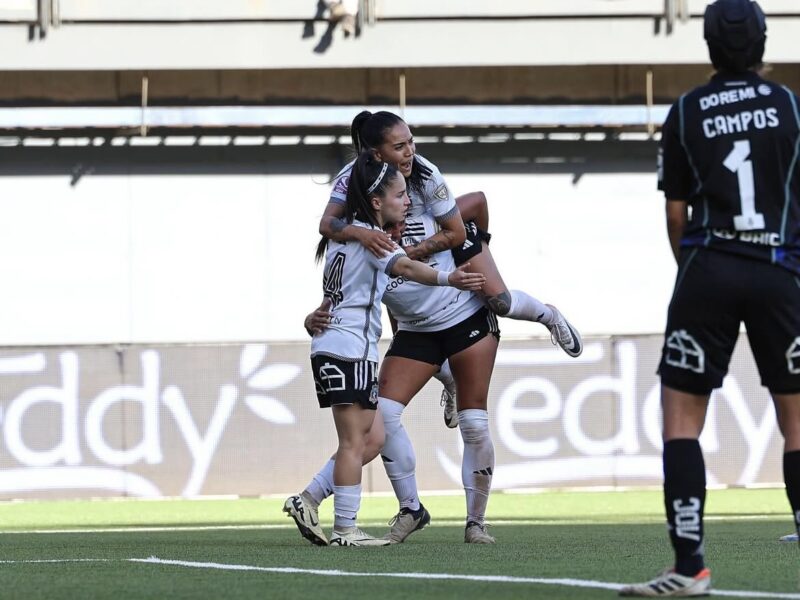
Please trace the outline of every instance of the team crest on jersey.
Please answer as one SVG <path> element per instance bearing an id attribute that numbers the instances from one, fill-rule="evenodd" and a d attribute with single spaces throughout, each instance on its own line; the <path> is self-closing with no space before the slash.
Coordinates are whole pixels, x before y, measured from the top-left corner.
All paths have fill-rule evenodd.
<path id="1" fill-rule="evenodd" d="M 705 373 L 705 354 L 703 349 L 693 337 L 685 330 L 677 330 L 670 333 L 666 343 L 665 362 L 669 365 L 674 367 L 689 370 L 698 373 Z"/>
<path id="2" fill-rule="evenodd" d="M 788 369 L 791 374 L 800 374 L 800 337 L 797 337 L 790 346 L 786 353 Z"/>
<path id="3" fill-rule="evenodd" d="M 770 87 L 766 84 L 762 84 L 757 87 L 757 91 L 763 96 L 767 96 L 771 95 L 772 91 Z"/>
<path id="4" fill-rule="evenodd" d="M 442 182 L 436 189 L 432 195 L 439 200 L 446 200 L 449 196 L 449 191 L 446 184 Z"/>
<path id="5" fill-rule="evenodd" d="M 378 395 L 379 387 L 378 389 L 378 384 L 377 382 L 373 384 L 370 392 L 369 399 L 372 404 L 377 404 L 378 400 Z"/>
<path id="6" fill-rule="evenodd" d="M 337 193 L 346 194 L 348 189 L 349 183 L 350 175 L 344 175 L 337 181 L 334 187 L 334 192 Z"/>

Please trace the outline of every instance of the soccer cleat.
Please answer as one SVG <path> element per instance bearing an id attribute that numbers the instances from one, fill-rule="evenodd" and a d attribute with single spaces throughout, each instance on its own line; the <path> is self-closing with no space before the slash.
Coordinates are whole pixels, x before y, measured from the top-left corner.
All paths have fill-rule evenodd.
<path id="1" fill-rule="evenodd" d="M 389 539 L 380 538 L 376 538 L 370 535 L 356 527 L 348 531 L 341 532 L 334 530 L 331 536 L 330 546 L 385 546 L 390 544 Z"/>
<path id="2" fill-rule="evenodd" d="M 693 577 L 681 575 L 670 569 L 664 571 L 652 580 L 641 584 L 635 584 L 623 587 L 619 592 L 619 596 L 634 597 L 685 597 L 706 596 L 710 594 L 711 588 L 711 572 L 709 568 L 705 568 Z"/>
<path id="3" fill-rule="evenodd" d="M 496 539 L 487 533 L 486 525 L 482 525 L 474 521 L 469 521 L 466 526 L 464 539 L 465 543 L 476 544 L 492 544 L 496 543 Z"/>
<path id="4" fill-rule="evenodd" d="M 445 386 L 442 392 L 440 404 L 443 408 L 443 415 L 445 424 L 449 428 L 456 428 L 458 425 L 459 419 L 456 401 L 456 395 L 455 382 Z"/>
<path id="5" fill-rule="evenodd" d="M 322 546 L 328 546 L 328 541 L 319 523 L 317 508 L 305 501 L 302 495 L 288 497 L 284 505 L 283 511 L 293 518 L 299 531 L 303 537 L 315 545 Z"/>
<path id="6" fill-rule="evenodd" d="M 798 542 L 799 540 L 798 534 L 789 534 L 782 536 L 779 540 L 779 541 L 784 542 Z"/>
<path id="7" fill-rule="evenodd" d="M 390 520 L 389 524 L 391 527 L 390 532 L 383 537 L 388 540 L 392 543 L 402 543 L 408 536 L 414 532 L 422 529 L 430 523 L 430 514 L 421 503 L 420 507 L 417 511 L 413 511 L 408 508 L 401 508 L 399 512 Z"/>
<path id="8" fill-rule="evenodd" d="M 560 311 L 553 306 L 548 304 L 554 314 L 554 319 L 552 323 L 546 326 L 550 331 L 552 344 L 560 346 L 570 357 L 577 357 L 583 352 L 583 346 L 579 332 L 568 322 Z"/>

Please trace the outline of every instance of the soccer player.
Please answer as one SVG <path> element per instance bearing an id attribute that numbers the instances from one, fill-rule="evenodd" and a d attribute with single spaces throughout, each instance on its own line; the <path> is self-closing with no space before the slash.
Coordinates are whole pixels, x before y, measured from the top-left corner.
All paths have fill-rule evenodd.
<path id="1" fill-rule="evenodd" d="M 455 201 L 437 166 L 417 153 L 412 133 L 403 119 L 388 111 L 371 112 L 363 111 L 354 118 L 351 127 L 351 136 L 356 153 L 373 148 L 377 157 L 394 165 L 406 177 L 412 204 L 408 216 L 413 219 L 426 212 L 431 213 L 438 225 L 437 231 L 425 239 L 416 239 L 415 245 L 405 249 L 411 259 L 424 259 L 439 251 L 452 250 L 458 265 L 470 261 L 471 270 L 485 274 L 487 281 L 482 291 L 486 305 L 498 316 L 543 323 L 550 331 L 553 342 L 561 347 L 569 356 L 578 357 L 582 351 L 582 343 L 578 332 L 554 306 L 544 303 L 522 291 L 508 289 L 488 249 L 488 209 L 485 196 L 481 191 L 467 194 Z M 348 228 L 341 220 L 343 204 L 350 176 L 351 163 L 342 169 L 334 180 L 332 193 L 320 223 L 320 233 L 327 238 L 337 240 L 357 240 L 378 255 L 387 249 L 392 240 L 376 231 L 367 232 Z M 448 374 L 449 365 L 445 363 L 437 376 L 446 387 L 443 396 L 445 423 L 450 427 L 457 427 L 458 415 L 454 410 L 455 400 Z"/>
<path id="2" fill-rule="evenodd" d="M 377 435 L 370 435 L 363 458 L 364 465 L 381 453 L 384 465 L 400 505 L 387 538 L 394 543 L 401 543 L 412 533 L 424 527 L 430 520 L 430 514 L 420 502 L 415 478 L 416 460 L 411 442 L 400 420 L 404 408 L 436 372 L 445 359 L 450 359 L 459 393 L 458 400 L 462 415 L 460 429 L 464 445 L 462 476 L 467 504 L 465 542 L 491 544 L 496 540 L 488 534 L 484 521 L 494 465 L 494 450 L 489 431 L 487 407 L 488 390 L 499 338 L 495 315 L 484 307 L 477 295 L 444 288 L 429 289 L 402 278 L 394 278 L 388 284 L 383 299 L 399 329 L 381 366 L 379 411 L 385 428 L 385 442 Z M 335 460 L 335 455 L 317 474 L 302 494 L 288 498 L 283 508 L 295 521 L 302 535 L 313 543 L 321 545 L 326 540 L 317 518 L 317 506 L 334 490 L 330 482 Z M 428 236 L 435 231 L 436 223 L 428 213 L 395 228 L 393 232 L 399 241 L 403 227 L 407 235 Z M 331 316 L 324 305 L 306 318 L 305 327 L 313 335 L 325 330 Z M 431 257 L 430 264 L 445 270 L 455 268 L 453 254 L 445 249 Z"/>
<path id="3" fill-rule="evenodd" d="M 359 244 L 330 242 L 321 248 L 326 258 L 323 285 L 325 294 L 331 301 L 332 320 L 329 328 L 313 339 L 311 347 L 311 360 L 320 408 L 331 407 L 339 443 L 333 479 L 335 494 L 334 504 L 335 520 L 330 545 L 347 546 L 387 545 L 389 541 L 372 537 L 356 527 L 356 516 L 360 505 L 362 460 L 367 439 L 373 424 L 378 401 L 376 376 L 378 355 L 377 344 L 381 331 L 380 301 L 391 275 L 431 286 L 457 286 L 461 289 L 480 289 L 485 277 L 479 274 L 465 272 L 464 267 L 451 271 L 436 270 L 417 261 L 410 260 L 399 246 L 382 257 L 377 257 Z M 375 158 L 370 152 L 360 155 L 353 169 L 353 183 L 348 191 L 345 212 L 346 221 L 350 226 L 367 229 L 381 228 L 386 222 L 401 221 L 410 204 L 404 178 L 394 167 Z"/>
<path id="4" fill-rule="evenodd" d="M 659 374 L 662 382 L 664 495 L 669 534 L 675 555 L 675 565 L 647 583 L 623 587 L 622 596 L 706 596 L 711 588 L 711 573 L 704 563 L 703 515 L 706 489 L 705 468 L 699 441 L 711 391 L 721 386 L 743 321 L 762 380 L 773 398 L 784 444 L 783 471 L 796 529 L 800 527 L 800 215 L 798 159 L 800 152 L 800 117 L 797 98 L 791 91 L 759 76 L 766 36 L 765 16 L 757 3 L 749 0 L 718 0 L 706 8 L 704 20 L 705 37 L 716 73 L 709 83 L 682 95 L 672 108 L 663 129 L 660 186 L 666 197 L 667 227 L 672 250 L 679 267 L 669 311 Z"/>

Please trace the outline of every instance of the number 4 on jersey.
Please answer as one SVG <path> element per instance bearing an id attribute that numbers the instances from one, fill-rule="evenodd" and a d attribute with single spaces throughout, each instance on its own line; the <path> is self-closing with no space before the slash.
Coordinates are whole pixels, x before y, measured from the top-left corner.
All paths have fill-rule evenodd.
<path id="1" fill-rule="evenodd" d="M 734 217 L 734 228 L 738 231 L 760 230 L 765 228 L 765 221 L 762 213 L 757 213 L 755 209 L 755 196 L 753 166 L 749 159 L 751 148 L 749 140 L 734 141 L 734 147 L 722 164 L 732 172 L 737 174 L 739 187 L 741 214 Z"/>
<path id="2" fill-rule="evenodd" d="M 324 296 L 330 298 L 333 310 L 342 300 L 343 296 L 342 288 L 343 284 L 343 274 L 346 256 L 343 252 L 337 252 L 327 269 L 323 277 L 323 290 Z"/>

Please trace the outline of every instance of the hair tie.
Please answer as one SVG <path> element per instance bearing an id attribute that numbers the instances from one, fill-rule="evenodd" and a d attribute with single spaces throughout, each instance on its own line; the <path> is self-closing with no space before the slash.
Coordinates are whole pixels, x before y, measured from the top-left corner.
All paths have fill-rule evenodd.
<path id="1" fill-rule="evenodd" d="M 371 194 L 378 186 L 381 182 L 388 168 L 388 163 L 384 162 L 382 169 L 380 173 L 376 179 L 368 189 L 366 194 Z"/>

